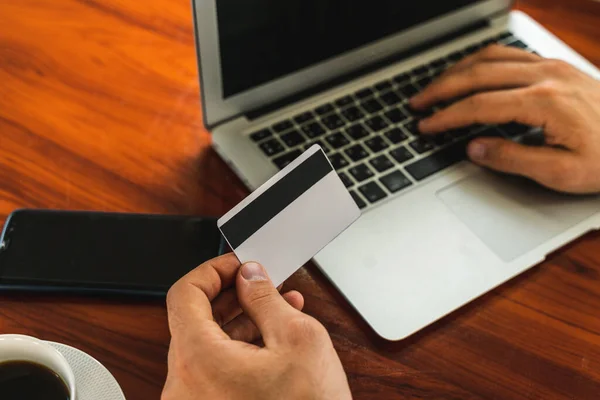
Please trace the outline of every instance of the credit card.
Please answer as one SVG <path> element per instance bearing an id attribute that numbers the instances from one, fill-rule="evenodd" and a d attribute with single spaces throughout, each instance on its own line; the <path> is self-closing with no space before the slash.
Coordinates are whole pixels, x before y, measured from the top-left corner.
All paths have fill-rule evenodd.
<path id="1" fill-rule="evenodd" d="M 253 261 L 263 264 L 276 287 L 281 284 L 360 217 L 361 212 L 319 145 L 314 145 L 218 220 L 218 227 L 241 263 Z"/>

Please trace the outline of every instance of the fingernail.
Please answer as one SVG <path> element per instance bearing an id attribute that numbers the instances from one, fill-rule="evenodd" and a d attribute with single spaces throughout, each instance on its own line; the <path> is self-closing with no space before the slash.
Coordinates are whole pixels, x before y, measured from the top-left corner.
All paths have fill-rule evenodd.
<path id="1" fill-rule="evenodd" d="M 242 277 L 248 281 L 263 281 L 268 279 L 265 271 L 263 267 L 256 263 L 253 262 L 249 263 L 243 264 L 241 273 Z"/>
<path id="2" fill-rule="evenodd" d="M 478 142 L 473 142 L 469 147 L 469 154 L 470 158 L 478 160 L 484 159 L 486 156 L 487 150 L 487 146 L 483 144 Z"/>
<path id="3" fill-rule="evenodd" d="M 418 125 L 418 128 L 420 132 L 426 132 L 429 124 L 429 119 L 424 119 L 420 121 Z"/>

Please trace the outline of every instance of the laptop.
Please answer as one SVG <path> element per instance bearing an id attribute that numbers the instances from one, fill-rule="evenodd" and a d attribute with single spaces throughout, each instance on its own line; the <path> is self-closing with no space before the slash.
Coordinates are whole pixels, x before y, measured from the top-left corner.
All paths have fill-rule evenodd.
<path id="1" fill-rule="evenodd" d="M 247 0 L 239 2 L 220 0 L 193 0 L 205 125 L 212 135 L 214 148 L 252 191 L 314 144 L 321 145 L 363 213 L 359 220 L 313 259 L 318 267 L 380 336 L 389 340 L 402 340 L 540 262 L 551 252 L 600 225 L 600 199 L 595 196 L 579 197 L 557 194 L 528 181 L 489 172 L 466 161 L 465 144 L 478 134 L 500 136 L 515 140 L 531 135 L 532 128 L 516 124 L 466 127 L 431 139 L 420 138 L 415 125 L 424 116 L 411 110 L 406 101 L 455 63 L 492 43 L 515 47 L 547 57 L 563 59 L 600 80 L 600 71 L 525 14 L 511 10 L 511 0 L 421 0 L 416 2 L 389 0 Z"/>

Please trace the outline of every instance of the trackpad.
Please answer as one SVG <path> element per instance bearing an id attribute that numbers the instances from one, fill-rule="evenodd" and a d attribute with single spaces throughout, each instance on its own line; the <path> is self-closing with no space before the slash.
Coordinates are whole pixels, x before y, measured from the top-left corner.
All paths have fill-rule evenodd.
<path id="1" fill-rule="evenodd" d="M 556 193 L 527 180 L 482 171 L 440 191 L 436 194 L 460 219 L 473 232 L 506 263 L 515 259 L 595 214 L 600 212 L 600 196 L 574 196 Z"/>

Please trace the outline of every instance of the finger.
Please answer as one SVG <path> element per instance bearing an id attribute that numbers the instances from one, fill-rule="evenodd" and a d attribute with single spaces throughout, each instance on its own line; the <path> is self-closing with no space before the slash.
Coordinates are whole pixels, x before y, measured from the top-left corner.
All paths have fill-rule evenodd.
<path id="1" fill-rule="evenodd" d="M 232 254 L 228 254 L 204 263 L 178 281 L 169 291 L 167 298 L 167 304 L 169 323 L 172 335 L 179 328 L 197 325 L 208 322 L 218 327 L 218 325 L 214 324 L 211 303 L 223 289 L 231 286 L 235 282 L 235 278 L 240 265 L 238 259 Z"/>
<path id="2" fill-rule="evenodd" d="M 216 299 L 212 303 L 213 320 L 220 326 L 222 327 L 240 315 L 242 311 L 237 298 L 237 294 L 235 288 L 231 288 L 218 295 Z"/>
<path id="3" fill-rule="evenodd" d="M 544 61 L 542 57 L 522 50 L 511 47 L 499 45 L 491 45 L 474 54 L 467 57 L 445 71 L 437 80 L 451 79 L 455 75 L 466 69 L 478 64 L 484 65 L 495 62 L 530 63 Z M 416 102 L 411 101 L 411 105 L 417 109 L 426 108 L 423 100 L 416 100 Z M 414 97 L 418 99 L 428 91 L 429 88 Z"/>
<path id="4" fill-rule="evenodd" d="M 257 327 L 246 314 L 242 314 L 233 320 L 223 328 L 232 340 L 242 341 L 249 343 L 253 343 L 261 337 L 260 332 Z M 304 298 L 298 291 L 291 291 L 282 295 L 285 301 L 297 310 L 301 311 L 304 306 Z"/>
<path id="5" fill-rule="evenodd" d="M 579 162 L 574 154 L 566 150 L 550 147 L 537 147 L 525 146 L 508 140 L 497 138 L 480 138 L 472 141 L 467 148 L 467 152 L 472 161 L 480 165 L 499 171 L 524 176 L 532 179 L 545 186 L 562 191 L 576 191 Z"/>
<path id="6" fill-rule="evenodd" d="M 260 265 L 256 263 L 248 263 L 243 265 L 238 274 L 236 284 L 239 302 L 246 315 L 253 321 L 260 331 L 267 346 L 277 345 L 286 340 L 286 321 L 294 317 L 298 312 L 286 302 L 273 285 L 264 268 Z"/>
<path id="7" fill-rule="evenodd" d="M 476 53 L 465 58 L 449 69 L 446 73 L 451 74 L 478 63 L 500 62 L 519 62 L 530 63 L 542 61 L 545 59 L 538 55 L 528 52 L 524 50 L 508 46 L 493 44 L 483 49 Z"/>
<path id="8" fill-rule="evenodd" d="M 222 327 L 239 316 L 243 312 L 239 304 L 236 291 L 233 287 L 218 295 L 216 299 L 212 303 L 213 319 L 218 325 Z M 283 284 L 276 288 L 281 291 Z"/>
<path id="9" fill-rule="evenodd" d="M 528 89 L 513 89 L 511 90 L 489 92 L 473 95 L 437 112 L 430 117 L 421 121 L 419 125 L 420 132 L 425 134 L 436 133 L 476 124 L 500 124 L 516 122 L 532 126 L 544 126 L 546 116 L 541 102 L 530 101 Z"/>
<path id="10" fill-rule="evenodd" d="M 533 68 L 529 63 L 515 62 L 493 62 L 495 63 L 476 64 L 449 75 L 443 77 L 435 81 L 422 92 L 410 100 L 411 107 L 418 109 L 426 109 L 440 102 L 465 96 L 475 92 L 503 89 L 509 89 L 532 85 L 542 79 L 539 69 Z"/>

